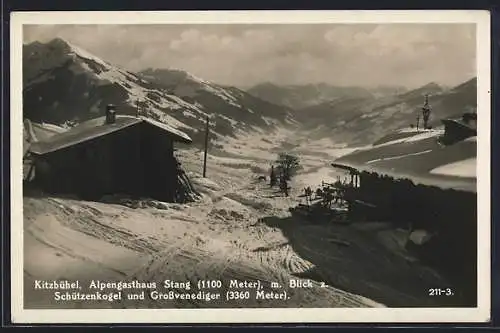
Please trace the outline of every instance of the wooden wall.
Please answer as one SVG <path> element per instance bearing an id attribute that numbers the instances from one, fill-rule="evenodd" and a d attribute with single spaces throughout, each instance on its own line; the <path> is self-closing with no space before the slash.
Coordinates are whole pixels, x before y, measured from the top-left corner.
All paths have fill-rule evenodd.
<path id="1" fill-rule="evenodd" d="M 110 134 L 38 157 L 36 170 L 35 181 L 47 192 L 76 194 L 86 199 L 97 199 L 107 194 L 126 194 L 136 197 L 148 197 L 169 202 L 177 189 L 176 161 L 173 155 L 173 141 L 165 132 L 144 123 L 140 123 Z"/>
<path id="2" fill-rule="evenodd" d="M 361 185 L 359 192 L 361 198 L 378 206 L 374 215 L 378 215 L 382 220 L 389 221 L 396 227 L 407 228 L 411 225 L 413 229 L 422 229 L 432 232 L 436 232 L 436 236 L 429 242 L 420 247 L 415 248 L 422 259 L 446 274 L 451 280 L 459 285 L 470 305 L 474 303 L 476 295 L 477 257 L 477 228 L 478 224 L 477 215 L 477 193 L 438 188 L 434 186 L 416 185 L 408 179 L 398 180 L 388 177 L 384 177 L 374 173 L 362 172 L 361 177 Z M 479 223 L 490 223 L 490 221 L 479 221 Z"/>

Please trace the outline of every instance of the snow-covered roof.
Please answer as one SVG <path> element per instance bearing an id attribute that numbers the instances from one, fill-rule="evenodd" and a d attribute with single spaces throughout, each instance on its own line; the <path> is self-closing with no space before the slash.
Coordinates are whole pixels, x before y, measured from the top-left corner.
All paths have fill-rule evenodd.
<path id="1" fill-rule="evenodd" d="M 441 145 L 438 140 L 438 132 L 432 131 L 426 131 L 412 136 L 394 140 L 355 151 L 341 157 L 334 161 L 335 166 L 341 165 L 345 168 L 353 168 L 359 171 L 375 172 L 384 175 L 392 176 L 397 179 L 410 179 L 416 184 L 420 184 L 460 190 L 471 192 L 477 192 L 476 175 L 476 159 L 477 143 L 472 140 L 464 140 L 448 146 Z"/>
<path id="2" fill-rule="evenodd" d="M 395 179 L 406 179 L 410 180 L 415 184 L 438 187 L 442 189 L 452 189 L 475 193 L 477 193 L 476 177 L 471 177 L 469 171 L 466 176 L 457 174 L 432 172 L 419 174 L 399 172 L 359 163 L 355 163 L 347 161 L 340 163 L 335 163 L 335 167 L 342 165 L 346 168 L 350 168 L 354 169 L 358 172 L 374 172 L 382 175 L 386 175 L 394 178 Z"/>
<path id="3" fill-rule="evenodd" d="M 159 128 L 169 133 L 178 137 L 180 142 L 190 143 L 192 142 L 191 138 L 188 135 L 181 131 L 165 123 L 159 122 L 149 118 L 141 117 L 140 119 L 145 122 L 149 124 Z"/>
<path id="4" fill-rule="evenodd" d="M 192 142 L 191 138 L 186 134 L 166 124 L 145 118 L 138 118 L 130 116 L 121 115 L 117 115 L 114 123 L 109 124 L 105 122 L 106 117 L 101 117 L 89 120 L 84 122 L 65 132 L 54 135 L 45 140 L 33 143 L 30 148 L 30 152 L 40 155 L 52 152 L 100 137 L 141 123 L 145 123 L 165 131 L 167 135 L 173 136 L 175 141 L 190 143 Z"/>

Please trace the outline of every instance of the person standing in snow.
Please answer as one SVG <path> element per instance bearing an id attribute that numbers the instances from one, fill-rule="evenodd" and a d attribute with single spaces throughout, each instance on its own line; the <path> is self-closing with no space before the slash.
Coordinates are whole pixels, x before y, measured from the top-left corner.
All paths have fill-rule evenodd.
<path id="1" fill-rule="evenodd" d="M 287 198 L 288 196 L 288 183 L 285 177 L 280 177 L 280 188 L 283 193 L 284 193 Z"/>
<path id="2" fill-rule="evenodd" d="M 270 179 L 270 187 L 273 187 L 276 183 L 276 175 L 274 169 L 274 165 L 271 166 Z"/>

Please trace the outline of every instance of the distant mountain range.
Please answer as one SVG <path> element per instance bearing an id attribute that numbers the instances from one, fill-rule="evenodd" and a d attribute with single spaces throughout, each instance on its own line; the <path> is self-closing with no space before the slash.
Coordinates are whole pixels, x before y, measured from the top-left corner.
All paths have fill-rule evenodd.
<path id="1" fill-rule="evenodd" d="M 445 89 L 435 83 L 431 83 L 416 89 L 392 96 L 355 98 L 351 97 L 342 98 L 299 110 L 295 112 L 295 117 L 306 128 L 313 131 L 315 137 L 340 137 L 350 144 L 364 144 L 372 142 L 392 131 L 412 125 L 416 126 L 417 116 L 421 114 L 421 108 L 424 103 L 424 95 L 428 93 L 431 110 L 430 124 L 435 127 L 440 126 L 442 118 L 459 117 L 465 112 L 475 111 L 477 103 L 477 86 L 476 77 L 458 86 L 450 89 Z M 422 126 L 421 116 L 419 125 Z"/>
<path id="2" fill-rule="evenodd" d="M 137 113 L 165 122 L 186 132 L 196 141 L 202 140 L 206 117 L 210 116 L 214 125 L 213 137 L 222 136 L 234 136 L 239 131 L 251 132 L 256 129 L 271 129 L 276 126 L 285 126 L 291 122 L 292 117 L 288 109 L 259 99 L 239 89 L 219 86 L 195 77 L 185 72 L 177 70 L 147 70 L 140 73 L 134 73 L 115 66 L 61 39 L 55 39 L 47 43 L 34 42 L 23 46 L 23 107 L 24 117 L 35 122 L 44 122 L 61 125 L 68 121 L 77 122 L 103 115 L 106 104 L 115 104 L 119 113 L 133 115 Z"/>
<path id="3" fill-rule="evenodd" d="M 445 88 L 433 83 L 408 91 L 401 87 L 383 86 L 371 89 L 355 87 L 339 87 L 323 84 L 296 86 L 282 86 L 266 83 L 252 87 L 247 92 L 237 88 L 219 85 L 196 77 L 185 71 L 174 69 L 148 69 L 135 73 L 115 66 L 61 39 L 55 39 L 47 43 L 34 42 L 23 46 L 23 117 L 34 123 L 48 123 L 65 127 L 70 123 L 76 123 L 103 115 L 106 104 L 115 104 L 119 113 L 131 115 L 138 113 L 166 123 L 183 131 L 192 137 L 196 145 L 203 142 L 205 122 L 208 115 L 212 120 L 212 138 L 237 137 L 241 132 L 270 131 L 284 126 L 306 131 L 312 139 L 328 137 L 340 143 L 355 145 L 370 143 L 391 131 L 415 123 L 426 94 L 430 94 L 430 102 L 433 109 L 431 119 L 434 126 L 439 125 L 440 118 L 459 115 L 476 107 L 476 79 L 472 79 L 454 88 Z"/>
<path id="4" fill-rule="evenodd" d="M 297 110 L 321 104 L 327 102 L 332 102 L 340 98 L 357 98 L 380 97 L 405 92 L 407 88 L 395 86 L 381 86 L 374 88 L 370 88 L 339 86 L 332 85 L 324 83 L 299 85 L 278 85 L 267 82 L 250 87 L 247 91 L 251 94 L 257 97 L 275 104 L 285 106 Z"/>

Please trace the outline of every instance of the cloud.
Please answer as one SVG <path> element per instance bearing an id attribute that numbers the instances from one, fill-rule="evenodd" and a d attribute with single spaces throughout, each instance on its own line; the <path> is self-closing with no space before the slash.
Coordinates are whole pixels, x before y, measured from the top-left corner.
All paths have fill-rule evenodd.
<path id="1" fill-rule="evenodd" d="M 55 37 L 61 37 L 113 63 L 131 70 L 139 70 L 150 67 L 163 68 L 180 68 L 206 79 L 223 84 L 243 86 L 269 81 L 281 84 L 299 84 L 323 82 L 340 85 L 365 85 L 394 84 L 414 87 L 433 81 L 449 85 L 457 84 L 475 76 L 475 25 L 457 24 L 366 24 L 308 25 L 289 25 L 79 25 L 26 26 L 24 30 L 24 41 L 46 41 Z"/>

